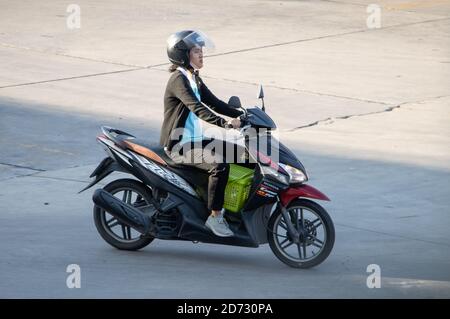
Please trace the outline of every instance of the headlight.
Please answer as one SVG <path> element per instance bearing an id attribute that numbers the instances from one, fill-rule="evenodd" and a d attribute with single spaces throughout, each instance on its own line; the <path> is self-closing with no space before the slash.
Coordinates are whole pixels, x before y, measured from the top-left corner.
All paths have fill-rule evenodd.
<path id="1" fill-rule="evenodd" d="M 261 173 L 264 175 L 270 175 L 277 179 L 279 181 L 287 185 L 289 185 L 289 176 L 283 174 L 270 166 L 262 165 L 260 165 L 261 169 Z"/>
<path id="2" fill-rule="evenodd" d="M 289 165 L 285 164 L 279 163 L 279 166 L 282 168 L 289 174 L 290 178 L 290 183 L 300 183 L 304 182 L 308 180 L 308 176 L 302 171 Z"/>

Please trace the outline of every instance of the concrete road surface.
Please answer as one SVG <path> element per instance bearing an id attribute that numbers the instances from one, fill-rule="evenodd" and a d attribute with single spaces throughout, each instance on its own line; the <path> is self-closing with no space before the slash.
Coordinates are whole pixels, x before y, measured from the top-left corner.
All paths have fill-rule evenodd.
<path id="1" fill-rule="evenodd" d="M 267 0 L 189 1 L 75 1 L 80 11 L 79 28 L 73 28 L 73 11 L 68 7 L 73 1 L 0 1 L 0 298 L 411 298 L 450 298 L 450 0 L 401 0 L 271 1 Z M 336 243 L 331 255 L 322 265 L 308 270 L 291 269 L 276 259 L 267 244 L 256 249 L 160 240 L 137 252 L 123 252 L 110 247 L 97 233 L 92 218 L 92 190 L 77 194 L 89 181 L 89 175 L 105 154 L 95 141 L 100 125 L 113 126 L 149 140 L 158 140 L 163 116 L 163 93 L 168 78 L 165 40 L 172 31 L 195 27 L 212 36 L 217 49 L 207 57 L 201 72 L 206 83 L 222 100 L 237 94 L 245 106 L 259 105 L 256 94 L 258 84 L 264 84 L 267 113 L 278 123 L 281 140 L 292 149 L 304 164 L 310 176 L 309 183 L 327 194 L 333 201 L 321 204 L 330 212 L 336 226 Z M 81 288 L 67 288 L 67 269 L 69 264 L 78 264 L 81 270 Z M 381 271 L 381 288 L 369 288 L 366 281 L 372 273 L 370 265 L 377 265 Z M 112 175 L 102 186 L 120 175 Z"/>

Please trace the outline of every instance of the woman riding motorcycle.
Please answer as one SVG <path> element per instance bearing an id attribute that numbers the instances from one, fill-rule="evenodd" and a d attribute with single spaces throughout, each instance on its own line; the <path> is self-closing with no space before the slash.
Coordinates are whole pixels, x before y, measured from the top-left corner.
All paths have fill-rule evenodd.
<path id="1" fill-rule="evenodd" d="M 217 98 L 208 88 L 200 77 L 198 71 L 203 65 L 203 48 L 213 48 L 213 43 L 205 34 L 199 31 L 185 30 L 172 34 L 167 41 L 167 52 L 169 60 L 174 64 L 168 69 L 172 74 L 167 84 L 164 99 L 164 119 L 161 131 L 160 144 L 164 146 L 167 154 L 174 162 L 184 165 L 193 166 L 209 173 L 207 203 L 208 209 L 212 211 L 205 224 L 215 235 L 225 237 L 233 235 L 223 215 L 224 194 L 229 172 L 229 165 L 223 160 L 206 158 L 208 152 L 203 152 L 206 146 L 215 140 L 204 137 L 201 122 L 202 120 L 223 128 L 227 127 L 240 128 L 240 120 L 236 118 L 243 113 L 231 107 L 226 103 Z M 234 118 L 229 121 L 215 114 L 211 109 L 218 113 Z"/>

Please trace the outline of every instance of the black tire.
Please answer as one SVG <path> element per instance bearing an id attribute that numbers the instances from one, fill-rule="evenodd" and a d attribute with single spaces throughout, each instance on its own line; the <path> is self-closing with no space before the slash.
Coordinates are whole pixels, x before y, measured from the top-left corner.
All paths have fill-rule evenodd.
<path id="1" fill-rule="evenodd" d="M 151 243 L 154 239 L 154 237 L 148 235 L 142 236 L 134 230 L 116 220 L 104 210 L 98 206 L 94 204 L 93 214 L 95 225 L 102 238 L 110 245 L 121 250 L 130 250 L 132 251 L 140 249 Z M 122 191 L 126 194 L 125 191 L 131 191 L 130 200 L 131 201 L 133 192 L 140 195 L 140 200 L 136 194 L 136 198 L 135 204 L 139 201 L 144 204 L 151 205 L 152 191 L 139 181 L 131 179 L 119 179 L 108 184 L 102 189 L 114 195 Z M 122 238 L 111 229 L 116 226 L 120 226 L 124 237 Z M 135 233 L 136 237 L 131 238 L 131 232 Z M 111 219 L 107 222 L 107 215 Z M 106 225 L 117 224 L 111 227 Z M 142 202 L 143 199 L 145 203 Z"/>
<path id="2" fill-rule="evenodd" d="M 268 239 L 271 250 L 279 260 L 291 267 L 304 269 L 313 267 L 323 262 L 328 257 L 332 250 L 335 239 L 335 231 L 333 223 L 329 215 L 324 208 L 312 201 L 304 199 L 294 199 L 286 208 L 292 221 L 296 220 L 300 221 L 293 225 L 297 229 L 305 230 L 305 236 L 301 237 L 300 245 L 293 243 L 282 224 L 284 222 L 280 209 L 275 210 L 269 219 L 268 228 Z M 288 248 L 293 244 L 298 253 L 298 258 L 295 258 L 282 248 L 284 247 L 279 241 L 279 237 L 284 237 L 283 241 Z M 311 257 L 307 258 L 307 248 L 312 246 L 317 248 L 319 242 L 323 242 L 322 247 L 317 254 L 313 254 Z M 316 219 L 312 222 L 304 217 L 303 209 L 307 210 L 313 215 L 317 216 L 318 223 L 315 227 Z M 317 230 L 320 225 L 323 225 L 324 240 L 317 239 Z M 300 210 L 302 219 L 298 217 L 298 210 Z M 302 226 L 301 220 L 304 221 Z M 284 232 L 284 236 L 280 235 Z M 306 256 L 302 259 L 302 255 Z"/>

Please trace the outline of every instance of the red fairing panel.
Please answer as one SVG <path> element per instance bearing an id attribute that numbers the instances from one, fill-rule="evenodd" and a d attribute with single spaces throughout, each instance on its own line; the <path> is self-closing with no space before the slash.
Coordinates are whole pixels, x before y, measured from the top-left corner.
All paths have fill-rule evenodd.
<path id="1" fill-rule="evenodd" d="M 315 199 L 322 200 L 330 201 L 330 199 L 324 194 L 315 188 L 306 184 L 298 186 L 289 188 L 284 191 L 280 195 L 281 202 L 283 206 L 287 206 L 293 199 L 300 197 Z"/>

